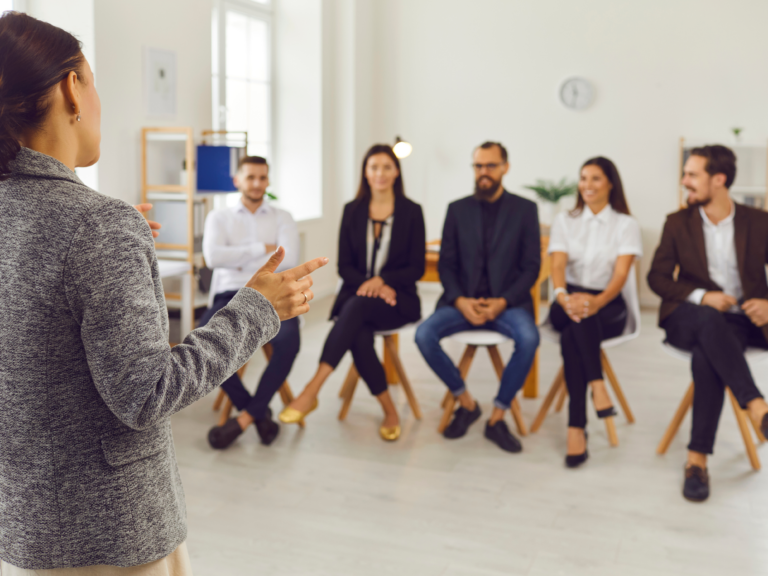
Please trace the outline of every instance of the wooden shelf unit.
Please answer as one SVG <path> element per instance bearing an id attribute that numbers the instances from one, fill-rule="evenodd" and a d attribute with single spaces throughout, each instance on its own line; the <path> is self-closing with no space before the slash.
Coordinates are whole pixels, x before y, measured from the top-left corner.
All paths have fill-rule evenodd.
<path id="1" fill-rule="evenodd" d="M 186 281 L 190 282 L 192 298 L 192 308 L 190 312 L 194 320 L 194 295 L 196 291 L 194 269 L 195 246 L 194 223 L 195 183 L 195 150 L 193 130 L 191 127 L 144 127 L 142 131 L 141 141 L 142 181 L 141 189 L 142 203 L 153 203 L 153 200 L 170 200 L 170 198 L 159 198 L 153 194 L 161 193 L 165 196 L 172 194 L 178 194 L 178 200 L 185 203 L 187 223 L 187 242 L 183 244 L 168 244 L 161 241 L 156 243 L 156 249 L 173 251 L 180 254 L 165 256 L 165 258 L 183 260 L 190 264 L 190 270 Z M 186 184 L 151 184 L 148 180 L 148 141 L 159 142 L 184 142 L 185 146 L 184 158 L 187 173 Z M 174 295 L 169 293 L 165 296 L 170 300 L 174 300 Z"/>
<path id="2" fill-rule="evenodd" d="M 740 203 L 746 203 L 745 198 L 759 199 L 761 204 L 750 204 L 768 211 L 768 143 L 761 145 L 742 143 L 726 145 L 736 153 L 737 161 L 737 173 L 736 178 L 730 190 L 732 196 Z M 686 152 L 694 147 L 704 145 L 698 142 L 687 144 L 685 138 L 681 137 L 679 143 L 678 201 L 681 208 L 685 208 L 685 191 L 681 182 L 684 165 L 687 157 Z M 753 168 L 751 163 L 758 159 L 765 159 L 766 164 L 763 170 L 759 170 L 762 182 L 756 182 L 750 178 L 748 183 L 743 183 L 746 167 Z M 746 157 L 747 151 L 751 152 L 751 157 L 748 161 Z M 751 177 L 755 175 L 756 171 L 752 169 Z"/>

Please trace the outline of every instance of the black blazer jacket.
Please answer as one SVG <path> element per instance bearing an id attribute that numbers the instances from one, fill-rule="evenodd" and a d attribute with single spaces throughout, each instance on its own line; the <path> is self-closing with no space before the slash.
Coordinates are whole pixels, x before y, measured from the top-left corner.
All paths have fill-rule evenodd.
<path id="1" fill-rule="evenodd" d="M 489 272 L 489 281 L 492 297 L 505 297 L 508 307 L 524 307 L 534 312 L 530 291 L 539 276 L 541 264 L 540 233 L 537 207 L 534 202 L 504 191 L 499 201 L 497 220 L 490 253 Z M 477 288 L 483 268 L 483 247 L 482 210 L 479 200 L 472 196 L 450 203 L 444 225 L 438 269 L 444 292 L 438 303 L 438 308 L 453 305 L 457 298 L 471 296 Z"/>
<path id="2" fill-rule="evenodd" d="M 425 268 L 425 225 L 421 206 L 406 198 L 396 198 L 388 259 L 380 273 L 382 279 L 397 292 L 397 303 L 395 307 L 409 322 L 417 322 L 421 317 L 420 301 L 416 288 L 416 282 L 423 276 Z M 356 294 L 359 287 L 366 281 L 367 265 L 367 243 L 366 236 L 369 213 L 369 202 L 355 200 L 345 205 L 339 237 L 338 271 L 343 281 L 343 285 L 334 304 L 331 314 L 332 318 L 338 316 L 345 302 Z"/>
<path id="3" fill-rule="evenodd" d="M 708 291 L 722 291 L 722 287 L 718 286 L 709 276 L 702 219 L 698 207 L 688 207 L 668 216 L 647 278 L 650 288 L 662 298 L 658 322 L 662 324 L 695 289 L 702 288 Z M 768 286 L 765 267 L 768 262 L 768 212 L 735 203 L 734 225 L 734 240 L 741 281 L 745 300 L 755 298 L 768 299 Z M 762 331 L 768 339 L 768 325 Z"/>

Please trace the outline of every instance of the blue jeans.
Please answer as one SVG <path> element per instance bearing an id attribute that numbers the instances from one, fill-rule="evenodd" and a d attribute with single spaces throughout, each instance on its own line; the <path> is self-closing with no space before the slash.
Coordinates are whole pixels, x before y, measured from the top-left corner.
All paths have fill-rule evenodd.
<path id="1" fill-rule="evenodd" d="M 454 396 L 459 396 L 466 390 L 466 386 L 456 366 L 440 345 L 441 339 L 460 332 L 475 330 L 489 330 L 497 332 L 512 339 L 515 343 L 514 352 L 503 373 L 498 393 L 493 404 L 500 409 L 507 409 L 524 383 L 532 365 L 539 342 L 539 333 L 532 314 L 524 308 L 508 308 L 493 321 L 478 327 L 474 326 L 467 321 L 458 309 L 452 306 L 446 306 L 439 309 L 429 318 L 420 325 L 416 333 L 416 343 L 428 365 L 448 387 Z"/>

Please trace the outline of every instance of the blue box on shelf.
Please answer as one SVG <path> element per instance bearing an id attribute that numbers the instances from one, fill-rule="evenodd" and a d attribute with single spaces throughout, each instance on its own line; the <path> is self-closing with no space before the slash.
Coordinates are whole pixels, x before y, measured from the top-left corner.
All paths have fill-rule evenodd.
<path id="1" fill-rule="evenodd" d="M 245 155 L 245 149 L 241 147 L 202 145 L 197 147 L 197 191 L 204 193 L 229 193 L 237 191 L 232 180 L 237 170 L 238 161 Z"/>

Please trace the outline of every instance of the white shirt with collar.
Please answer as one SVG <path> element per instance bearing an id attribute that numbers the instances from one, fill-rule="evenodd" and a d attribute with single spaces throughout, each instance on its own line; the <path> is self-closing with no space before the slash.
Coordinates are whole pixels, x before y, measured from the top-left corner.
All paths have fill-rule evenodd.
<path id="1" fill-rule="evenodd" d="M 215 295 L 223 292 L 240 290 L 268 260 L 272 253 L 267 253 L 266 244 L 273 244 L 285 248 L 285 257 L 277 271 L 282 271 L 298 266 L 299 250 L 299 234 L 294 220 L 288 212 L 270 205 L 265 202 L 252 214 L 240 201 L 236 206 L 212 211 L 206 218 L 203 241 L 203 253 L 207 267 L 214 269 L 209 299 L 210 306 Z"/>
<path id="2" fill-rule="evenodd" d="M 551 227 L 548 253 L 565 252 L 568 256 L 566 268 L 566 283 L 594 290 L 605 290 L 613 276 L 616 261 L 619 256 L 627 255 L 642 256 L 642 242 L 640 228 L 636 220 L 630 216 L 616 211 L 609 204 L 596 215 L 586 205 L 579 214 L 573 216 L 569 213 L 559 213 Z"/>
<path id="3" fill-rule="evenodd" d="M 701 205 L 699 209 L 703 228 L 708 269 L 710 279 L 722 288 L 723 292 L 739 300 L 743 298 L 743 292 L 738 265 L 734 235 L 735 231 L 734 227 L 735 205 L 731 201 L 731 210 L 729 215 L 717 224 L 712 224 Z M 695 304 L 700 304 L 707 290 L 700 288 L 694 290 L 688 297 L 688 301 Z M 727 311 L 735 313 L 743 313 L 738 306 L 734 306 Z"/>

